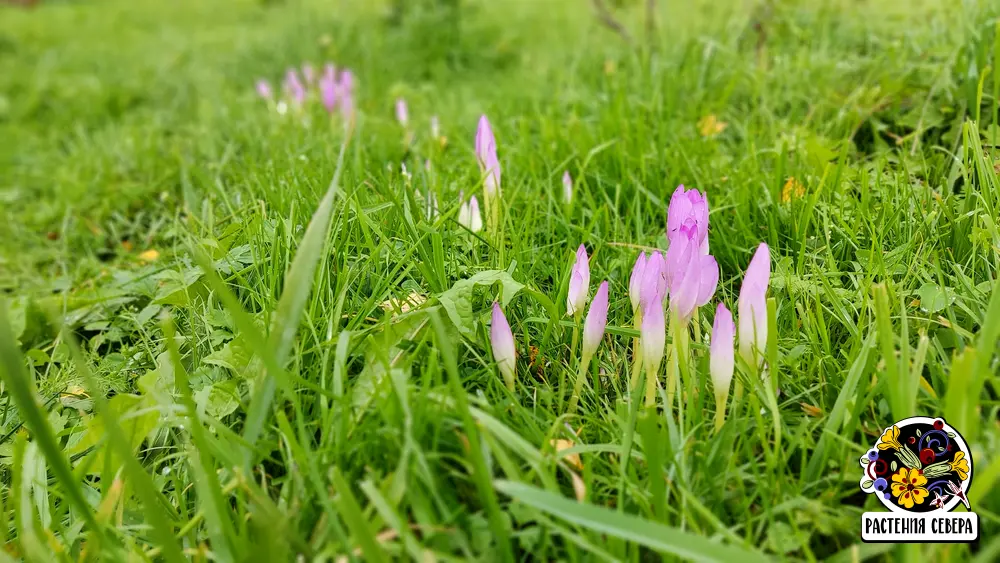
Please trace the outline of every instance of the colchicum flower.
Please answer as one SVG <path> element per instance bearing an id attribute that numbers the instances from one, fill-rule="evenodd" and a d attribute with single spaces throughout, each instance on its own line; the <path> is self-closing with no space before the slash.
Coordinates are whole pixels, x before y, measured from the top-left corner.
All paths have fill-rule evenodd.
<path id="1" fill-rule="evenodd" d="M 719 277 L 719 270 L 715 258 L 700 251 L 696 226 L 692 223 L 681 226 L 671 239 L 665 260 L 666 266 L 666 280 L 669 291 L 671 309 L 681 322 L 681 326 L 685 326 L 693 314 L 696 308 L 705 305 L 710 300 L 716 289 Z"/>
<path id="2" fill-rule="evenodd" d="M 658 251 L 653 251 L 647 259 L 643 271 L 643 279 L 640 290 L 640 306 L 644 309 L 647 302 L 655 302 L 662 308 L 668 293 L 668 287 L 666 261 L 662 253 Z"/>
<path id="3" fill-rule="evenodd" d="M 582 357 L 584 364 L 588 363 L 597 349 L 603 337 L 607 323 L 608 303 L 608 281 L 603 281 L 600 286 L 592 301 L 585 320 L 583 335 Z"/>
<path id="4" fill-rule="evenodd" d="M 642 284 L 647 258 L 645 252 L 641 252 L 635 262 L 629 281 L 629 295 L 634 315 L 640 311 L 640 300 Z"/>
<path id="5" fill-rule="evenodd" d="M 460 207 L 458 217 L 459 224 L 468 229 L 474 233 L 481 231 L 482 227 L 482 221 L 477 198 L 473 195 L 468 202 L 463 202 Z"/>
<path id="6" fill-rule="evenodd" d="M 696 189 L 686 191 L 683 185 L 679 185 L 672 195 L 667 214 L 667 239 L 672 242 L 674 237 L 685 227 L 694 232 L 690 236 L 694 241 L 698 250 L 701 254 L 708 254 L 709 250 L 708 241 L 708 232 L 709 214 L 707 198 Z"/>
<path id="7" fill-rule="evenodd" d="M 475 150 L 480 167 L 485 176 L 484 185 L 485 193 L 489 195 L 498 194 L 501 180 L 501 168 L 498 161 L 496 143 L 488 118 L 482 114 L 478 124 L 475 142 Z"/>
<path id="8" fill-rule="evenodd" d="M 331 72 L 324 72 L 320 79 L 318 84 L 320 93 L 321 101 L 324 107 L 328 113 L 333 113 L 336 107 L 337 99 L 337 86 L 335 74 Z"/>
<path id="9" fill-rule="evenodd" d="M 492 319 L 490 331 L 493 354 L 495 360 L 509 390 L 514 391 L 515 377 L 516 354 L 514 340 L 510 326 L 498 303 L 494 301 L 492 312 Z"/>
<path id="10" fill-rule="evenodd" d="M 408 107 L 406 101 L 402 98 L 397 98 L 395 105 L 395 112 L 397 121 L 405 128 L 408 124 L 408 120 L 409 116 L 408 111 Z"/>
<path id="11" fill-rule="evenodd" d="M 646 405 L 651 407 L 655 402 L 656 379 L 664 353 L 666 329 L 664 311 L 660 299 L 654 298 L 646 301 L 642 314 L 642 324 L 640 332 L 640 346 L 642 353 L 642 364 L 646 371 Z"/>
<path id="12" fill-rule="evenodd" d="M 908 468 L 904 467 L 899 469 L 899 471 L 892 475 L 892 479 L 891 492 L 893 496 L 898 498 L 898 503 L 905 508 L 910 509 L 916 504 L 922 504 L 928 495 L 928 491 L 924 486 L 929 481 L 921 473 L 918 469 Z"/>
<path id="13" fill-rule="evenodd" d="M 733 375 L 735 363 L 735 354 L 734 345 L 735 327 L 731 313 L 722 302 L 718 304 L 711 336 L 710 349 L 710 372 L 715 392 L 716 404 L 716 430 L 721 426 L 725 418 L 725 407 Z"/>
<path id="14" fill-rule="evenodd" d="M 768 333 L 766 295 L 770 278 L 770 260 L 769 249 L 766 243 L 760 243 L 747 269 L 738 298 L 738 318 L 739 352 L 749 366 L 757 365 L 757 359 L 763 359 L 766 348 Z"/>
<path id="15" fill-rule="evenodd" d="M 571 204 L 573 196 L 573 183 L 570 174 L 567 169 L 564 173 L 562 178 L 563 190 L 563 199 L 565 204 L 567 205 Z"/>
<path id="16" fill-rule="evenodd" d="M 577 316 L 582 313 L 587 302 L 589 291 L 590 272 L 589 269 L 589 259 L 585 247 L 581 244 L 576 253 L 576 257 L 572 268 L 567 296 L 567 314 L 571 316 Z"/>
<path id="17" fill-rule="evenodd" d="M 584 327 L 581 359 L 574 386 L 569 406 L 569 412 L 575 412 L 582 389 L 584 380 L 592 358 L 597 349 L 604 334 L 607 321 L 608 299 L 608 281 L 602 281 L 587 313 Z"/>
<path id="18" fill-rule="evenodd" d="M 273 99 L 273 92 L 270 84 L 267 80 L 259 79 L 256 83 L 256 91 L 259 96 L 264 99 L 269 100 Z"/>

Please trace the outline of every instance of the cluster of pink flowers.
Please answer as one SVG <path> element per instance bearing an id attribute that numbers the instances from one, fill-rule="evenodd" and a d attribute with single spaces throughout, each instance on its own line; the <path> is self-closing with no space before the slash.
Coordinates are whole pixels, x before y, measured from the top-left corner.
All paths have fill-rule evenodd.
<path id="1" fill-rule="evenodd" d="M 322 74 L 318 75 L 312 65 L 306 64 L 299 69 L 289 68 L 286 72 L 282 84 L 281 97 L 277 98 L 271 85 L 267 80 L 259 79 L 256 84 L 256 89 L 259 96 L 273 104 L 278 113 L 283 114 L 290 110 L 297 112 L 302 111 L 310 99 L 318 99 L 328 113 L 332 114 L 338 111 L 346 119 L 352 118 L 355 110 L 355 80 L 352 72 L 348 69 L 337 70 L 333 64 L 328 63 L 324 66 Z"/>
<path id="2" fill-rule="evenodd" d="M 688 325 L 700 308 L 711 301 L 719 283 L 719 266 L 709 251 L 709 208 L 706 196 L 695 189 L 688 190 L 682 185 L 673 193 L 668 207 L 666 231 L 668 242 L 668 250 L 639 253 L 632 271 L 628 288 L 635 327 L 639 332 L 638 349 L 634 350 L 635 372 L 643 369 L 647 377 L 646 404 L 654 403 L 659 371 L 664 357 L 668 311 L 671 319 L 675 355 L 687 354 Z M 737 303 L 738 326 L 726 305 L 720 301 L 716 309 L 710 347 L 710 370 L 719 410 L 716 422 L 721 423 L 735 367 L 734 338 L 738 336 L 740 354 L 751 369 L 757 370 L 763 361 L 767 340 L 767 311 L 766 294 L 770 279 L 770 253 L 766 243 L 760 243 L 746 271 Z M 581 375 L 596 351 L 605 332 L 608 308 L 608 283 L 604 280 L 590 306 L 583 327 Z M 491 337 L 494 356 L 508 386 L 513 389 L 516 351 L 508 322 L 498 304 L 494 303 Z M 572 266 L 566 300 L 567 313 L 579 321 L 589 298 L 590 277 L 589 258 L 583 244 L 579 246 Z M 668 370 L 668 398 L 672 395 L 674 370 Z M 480 158 L 481 168 L 491 172 L 491 167 Z M 482 144 L 477 136 L 477 149 Z"/>

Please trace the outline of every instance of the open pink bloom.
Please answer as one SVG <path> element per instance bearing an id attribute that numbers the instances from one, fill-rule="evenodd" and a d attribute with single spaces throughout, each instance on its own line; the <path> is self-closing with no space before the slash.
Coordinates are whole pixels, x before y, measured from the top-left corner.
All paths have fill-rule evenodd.
<path id="1" fill-rule="evenodd" d="M 319 86 L 321 101 L 327 112 L 331 113 L 335 110 L 337 101 L 337 87 L 335 75 L 327 73 L 324 73 L 319 81 Z"/>
<path id="2" fill-rule="evenodd" d="M 707 198 L 696 189 L 686 190 L 683 185 L 679 185 L 673 194 L 670 201 L 667 214 L 667 228 L 666 232 L 668 240 L 672 243 L 674 237 L 678 235 L 680 230 L 685 226 L 689 229 L 693 229 L 694 233 L 693 237 L 701 254 L 708 254 L 709 250 L 708 241 L 708 232 L 709 214 Z"/>
<path id="3" fill-rule="evenodd" d="M 270 101 L 273 97 L 273 92 L 270 83 L 265 80 L 261 79 L 256 82 L 256 91 L 260 97 Z"/>
<path id="4" fill-rule="evenodd" d="M 408 107 L 406 101 L 402 98 L 398 98 L 396 101 L 395 110 L 397 121 L 405 128 L 408 124 L 408 120 L 409 116 L 408 111 Z"/>
<path id="5" fill-rule="evenodd" d="M 758 247 L 746 271 L 738 299 L 738 329 L 740 354 L 748 364 L 753 365 L 755 354 L 757 358 L 762 358 L 766 347 L 768 335 L 766 294 L 770 278 L 770 257 L 768 244 L 762 242 Z"/>
<path id="6" fill-rule="evenodd" d="M 285 85 L 285 91 L 294 103 L 300 105 L 305 102 L 306 91 L 295 69 L 289 69 L 286 74 Z"/>
<path id="7" fill-rule="evenodd" d="M 722 302 L 718 304 L 711 336 L 710 349 L 710 372 L 717 397 L 728 394 L 734 370 L 734 344 L 735 328 L 732 315 Z"/>
<path id="8" fill-rule="evenodd" d="M 581 244 L 576 253 L 576 257 L 572 268 L 567 297 L 567 314 L 573 316 L 583 312 L 588 297 L 590 276 L 589 265 L 589 258 L 583 244 Z"/>
<path id="9" fill-rule="evenodd" d="M 486 176 L 484 183 L 484 189 L 488 195 L 496 192 L 500 185 L 501 169 L 498 159 L 495 139 L 488 118 L 483 114 L 478 123 L 475 141 L 475 151 L 481 170 Z"/>
<path id="10" fill-rule="evenodd" d="M 633 308 L 633 312 L 639 311 L 642 283 L 647 260 L 646 252 L 641 252 L 635 262 L 629 281 L 629 294 L 631 303 Z"/>
<path id="11" fill-rule="evenodd" d="M 490 335 L 493 354 L 495 360 L 508 388 L 512 390 L 514 386 L 514 381 L 516 357 L 515 343 L 510 326 L 498 303 L 493 303 Z"/>
<path id="12" fill-rule="evenodd" d="M 592 301 L 586 317 L 583 333 L 583 337 L 582 356 L 585 360 L 591 358 L 597 349 L 604 334 L 607 322 L 608 304 L 608 281 L 603 281 L 600 286 Z"/>
<path id="13" fill-rule="evenodd" d="M 573 183 L 570 174 L 567 169 L 564 173 L 562 178 L 563 190 L 563 195 L 564 203 L 568 204 L 572 202 L 573 192 Z"/>
<path id="14" fill-rule="evenodd" d="M 667 252 L 666 263 L 666 278 L 670 296 L 670 307 L 683 324 L 689 320 L 696 308 L 704 305 L 710 300 L 716 289 L 719 277 L 719 270 L 715 258 L 709 255 L 702 254 L 698 245 L 696 230 L 693 225 L 684 225 L 675 235 Z"/>

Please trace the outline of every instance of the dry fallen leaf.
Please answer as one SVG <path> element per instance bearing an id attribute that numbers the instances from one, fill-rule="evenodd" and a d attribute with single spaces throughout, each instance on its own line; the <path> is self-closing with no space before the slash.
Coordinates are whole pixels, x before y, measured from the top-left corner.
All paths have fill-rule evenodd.
<path id="1" fill-rule="evenodd" d="M 575 445 L 573 441 L 565 439 L 554 439 L 549 442 L 555 449 L 557 453 L 567 449 L 571 448 Z M 578 453 L 572 453 L 565 456 L 564 459 L 571 465 L 582 471 L 583 467 L 582 462 Z"/>
<path id="2" fill-rule="evenodd" d="M 710 114 L 700 119 L 697 125 L 700 134 L 704 137 L 713 137 L 719 134 L 727 128 L 728 123 L 721 121 L 713 114 Z"/>
<path id="3" fill-rule="evenodd" d="M 787 203 L 794 199 L 798 199 L 804 196 L 805 192 L 805 186 L 794 177 L 789 177 L 782 188 L 781 197 L 782 202 Z"/>
<path id="4" fill-rule="evenodd" d="M 156 261 L 160 255 L 158 251 L 154 249 L 149 249 L 139 254 L 138 257 L 141 261 L 148 262 Z"/>
<path id="5" fill-rule="evenodd" d="M 800 403 L 801 408 L 805 414 L 814 417 L 818 418 L 822 417 L 823 413 L 822 409 L 813 405 L 805 403 Z"/>

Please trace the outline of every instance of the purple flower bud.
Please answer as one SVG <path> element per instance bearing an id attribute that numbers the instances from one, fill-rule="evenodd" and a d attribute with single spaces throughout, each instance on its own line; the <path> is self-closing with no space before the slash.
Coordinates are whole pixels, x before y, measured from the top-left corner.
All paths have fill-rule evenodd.
<path id="1" fill-rule="evenodd" d="M 488 118 L 482 114 L 478 124 L 475 142 L 475 150 L 481 170 L 486 176 L 484 183 L 484 190 L 489 195 L 495 193 L 500 188 L 501 168 L 498 160 L 495 139 Z"/>
<path id="2" fill-rule="evenodd" d="M 273 97 L 273 92 L 270 83 L 265 80 L 261 79 L 256 82 L 256 91 L 259 96 L 267 100 L 271 100 Z"/>
<path id="3" fill-rule="evenodd" d="M 732 315 L 722 302 L 718 304 L 711 336 L 710 349 L 710 373 L 717 396 L 723 397 L 728 394 L 734 370 L 734 345 L 735 327 Z"/>
<path id="4" fill-rule="evenodd" d="M 590 306 L 585 321 L 583 335 L 582 357 L 587 361 L 591 358 L 597 349 L 604 334 L 607 322 L 608 304 L 608 282 L 603 280 Z"/>
<path id="5" fill-rule="evenodd" d="M 567 314 L 573 316 L 582 313 L 587 301 L 589 290 L 590 273 L 589 268 L 589 259 L 585 247 L 581 244 L 576 253 L 575 261 L 572 268 L 567 297 Z"/>
<path id="6" fill-rule="evenodd" d="M 656 302 L 662 309 L 667 293 L 666 263 L 663 254 L 658 251 L 654 251 L 649 256 L 644 267 L 642 284 L 640 290 L 640 306 L 645 307 L 648 302 Z"/>
<path id="7" fill-rule="evenodd" d="M 509 324 L 498 303 L 494 301 L 492 312 L 492 318 L 490 333 L 493 356 L 509 390 L 514 390 L 516 354 L 514 338 Z"/>
<path id="8" fill-rule="evenodd" d="M 766 243 L 761 243 L 755 253 L 745 274 L 738 299 L 738 326 L 740 354 L 749 365 L 754 365 L 755 357 L 762 358 L 766 347 L 768 335 L 766 294 L 770 278 L 770 260 L 769 249 Z"/>
<path id="9" fill-rule="evenodd" d="M 573 194 L 573 183 L 570 174 L 567 169 L 564 174 L 562 178 L 563 190 L 563 195 L 564 203 L 568 205 L 572 202 Z"/>
<path id="10" fill-rule="evenodd" d="M 685 191 L 684 186 L 680 184 L 672 195 L 667 214 L 667 238 L 672 244 L 673 239 L 685 225 L 694 230 L 692 237 L 701 254 L 708 254 L 709 250 L 708 243 L 708 234 L 709 212 L 707 198 L 696 189 Z"/>
<path id="11" fill-rule="evenodd" d="M 647 377 L 652 378 L 658 373 L 664 352 L 666 327 L 663 307 L 659 299 L 648 300 L 643 306 L 642 321 L 640 332 L 640 346 L 642 354 L 642 364 L 647 371 Z"/>
<path id="12" fill-rule="evenodd" d="M 635 262 L 629 281 L 629 294 L 634 313 L 639 311 L 642 283 L 647 260 L 646 252 L 641 252 Z"/>
<path id="13" fill-rule="evenodd" d="M 331 113 L 335 110 L 337 101 L 337 87 L 335 75 L 324 73 L 319 82 L 319 87 L 322 103 L 327 112 Z"/>
<path id="14" fill-rule="evenodd" d="M 469 215 L 470 221 L 469 228 L 473 233 L 477 233 L 481 231 L 483 227 L 482 216 L 481 218 L 480 207 L 476 196 L 471 196 L 469 204 Z"/>
<path id="15" fill-rule="evenodd" d="M 405 128 L 408 124 L 409 115 L 408 111 L 408 107 L 406 101 L 402 98 L 398 98 L 396 101 L 395 108 L 396 118 L 399 123 Z"/>

